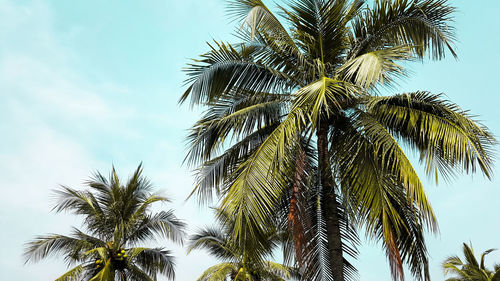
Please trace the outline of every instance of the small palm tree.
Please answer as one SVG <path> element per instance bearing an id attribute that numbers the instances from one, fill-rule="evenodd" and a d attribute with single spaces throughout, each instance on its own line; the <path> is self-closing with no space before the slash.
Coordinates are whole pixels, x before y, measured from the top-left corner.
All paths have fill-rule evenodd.
<path id="1" fill-rule="evenodd" d="M 463 250 L 465 258 L 465 263 L 457 256 L 451 256 L 444 261 L 442 267 L 443 267 L 445 276 L 449 274 L 453 274 L 456 276 L 446 279 L 446 281 L 500 281 L 500 265 L 495 265 L 493 271 L 486 268 L 484 263 L 485 259 L 485 256 L 496 249 L 489 249 L 482 253 L 479 262 L 475 257 L 471 244 L 470 246 L 464 243 L 463 246 Z"/>
<path id="2" fill-rule="evenodd" d="M 298 278 L 297 271 L 293 268 L 272 261 L 264 260 L 268 257 L 272 257 L 272 251 L 277 247 L 278 243 L 282 237 L 277 231 L 271 230 L 258 237 L 250 237 L 250 232 L 245 232 L 245 238 L 243 243 L 236 243 L 233 237 L 232 232 L 234 225 L 234 221 L 230 221 L 218 227 L 208 227 L 200 230 L 190 238 L 188 254 L 195 249 L 204 249 L 208 250 L 210 254 L 222 260 L 223 262 L 207 269 L 196 281 L 223 281 L 227 280 L 256 281 L 276 281 L 294 278 Z"/>
<path id="3" fill-rule="evenodd" d="M 62 254 L 69 265 L 77 265 L 55 280 L 59 281 L 82 280 L 98 281 L 129 280 L 145 281 L 156 280 L 158 272 L 174 280 L 174 258 L 169 250 L 159 248 L 137 247 L 142 243 L 157 236 L 161 236 L 181 244 L 183 239 L 185 224 L 175 216 L 171 210 L 151 213 L 150 208 L 152 203 L 170 201 L 165 197 L 150 193 L 152 186 L 148 180 L 141 175 L 142 169 L 140 164 L 132 177 L 124 184 L 120 181 L 114 168 L 108 180 L 98 172 L 86 183 L 88 190 L 81 191 L 64 186 L 57 191 L 58 201 L 54 208 L 57 212 L 68 211 L 74 214 L 84 216 L 83 224 L 84 230 L 73 228 L 72 234 L 68 236 L 56 234 L 40 236 L 28 243 L 25 252 L 26 262 L 32 261 L 36 262 L 51 255 Z"/>

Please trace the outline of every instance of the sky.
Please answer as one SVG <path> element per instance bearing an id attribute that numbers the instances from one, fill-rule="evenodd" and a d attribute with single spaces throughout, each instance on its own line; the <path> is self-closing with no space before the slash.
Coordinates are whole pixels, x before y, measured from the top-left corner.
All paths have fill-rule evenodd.
<path id="1" fill-rule="evenodd" d="M 177 215 L 188 223 L 191 232 L 212 222 L 212 213 L 208 208 L 198 206 L 195 200 L 185 200 L 193 187 L 192 171 L 182 164 L 187 130 L 199 116 L 200 110 L 178 105 L 177 101 L 185 89 L 183 68 L 189 60 L 208 50 L 206 42 L 214 39 L 237 42 L 232 35 L 236 24 L 227 18 L 225 1 L 217 0 L 77 1 L 0 0 L 0 204 L 0 280 L 52 280 L 65 272 L 66 264 L 56 257 L 34 264 L 25 264 L 22 255 L 25 242 L 45 233 L 68 233 L 71 226 L 80 226 L 79 221 L 70 215 L 53 212 L 54 200 L 53 192 L 60 184 L 78 188 L 97 170 L 107 175 L 113 165 L 125 180 L 142 161 L 145 175 L 174 202 L 161 207 L 175 209 Z M 500 118 L 498 90 L 500 33 L 497 29 L 500 2 L 493 0 L 470 1 L 454 0 L 458 9 L 455 19 L 458 39 L 456 60 L 450 56 L 440 62 L 427 61 L 410 64 L 412 75 L 389 93 L 423 90 L 440 93 L 475 115 L 498 137 L 500 132 Z M 426 236 L 429 253 L 432 280 L 444 280 L 440 264 L 448 255 L 461 254 L 461 243 L 471 241 L 477 253 L 490 248 L 500 248 L 500 226 L 496 212 L 500 207 L 499 165 L 491 182 L 480 174 L 463 176 L 437 185 L 419 169 L 439 222 L 440 234 Z M 361 254 L 356 262 L 362 281 L 390 280 L 390 271 L 383 251 L 377 243 L 366 241 L 360 249 Z M 161 240 L 162 245 L 173 250 L 177 258 L 177 281 L 195 280 L 206 268 L 218 262 L 201 250 L 187 255 L 185 249 Z M 489 265 L 500 262 L 500 251 L 489 254 Z"/>

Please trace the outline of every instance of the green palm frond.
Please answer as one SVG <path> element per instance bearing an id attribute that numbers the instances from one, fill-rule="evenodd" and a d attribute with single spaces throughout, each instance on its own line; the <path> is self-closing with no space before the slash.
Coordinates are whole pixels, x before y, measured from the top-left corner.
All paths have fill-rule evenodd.
<path id="1" fill-rule="evenodd" d="M 171 251 L 160 248 L 142 248 L 140 252 L 136 254 L 134 260 L 135 264 L 141 268 L 145 272 L 154 279 L 156 278 L 156 274 L 160 273 L 172 280 L 175 279 L 175 273 L 174 269 L 175 265 L 174 257 L 171 255 Z"/>
<path id="2" fill-rule="evenodd" d="M 283 102 L 286 102 L 287 97 L 282 95 L 277 95 L 265 93 L 258 93 L 248 92 L 241 95 L 236 95 L 229 99 L 220 99 L 216 102 L 213 102 L 211 108 L 205 112 L 204 116 L 194 125 L 188 138 L 189 146 L 189 150 L 186 159 L 189 164 L 198 164 L 202 161 L 206 161 L 215 155 L 218 151 L 227 141 L 228 135 L 233 139 L 239 139 L 242 134 L 247 135 L 257 129 L 279 122 L 282 118 Z"/>
<path id="3" fill-rule="evenodd" d="M 33 261 L 31 262 L 36 262 L 49 256 L 54 255 L 60 253 L 66 254 L 71 260 L 79 260 L 79 253 L 82 251 L 86 251 L 96 246 L 96 245 L 87 241 L 67 236 L 60 235 L 54 234 L 55 235 L 41 236 L 37 237 L 35 240 L 27 244 L 27 247 L 25 251 L 26 262 Z"/>
<path id="4" fill-rule="evenodd" d="M 263 33 L 283 44 L 284 43 L 291 47 L 296 48 L 295 43 L 287 31 L 279 21 L 261 0 L 245 0 L 241 1 L 234 1 L 228 10 L 235 18 L 242 21 L 242 28 L 246 27 L 250 29 L 251 39 L 255 38 L 257 33 Z"/>
<path id="5" fill-rule="evenodd" d="M 188 251 L 188 255 L 192 250 L 199 249 L 205 249 L 209 251 L 211 255 L 223 260 L 228 259 L 234 258 L 235 254 L 234 248 L 232 249 L 233 245 L 230 245 L 229 240 L 227 234 L 216 228 L 205 228 L 198 231 L 198 232 L 191 236 Z"/>
<path id="6" fill-rule="evenodd" d="M 492 252 L 496 250 L 497 249 L 489 249 L 485 251 L 481 254 L 480 263 L 480 268 L 484 270 L 486 269 L 484 262 L 485 262 L 485 256 Z"/>
<path id="7" fill-rule="evenodd" d="M 252 235 L 256 235 L 264 230 L 262 228 L 264 222 L 268 221 L 274 205 L 282 195 L 286 186 L 286 182 L 283 178 L 286 167 L 292 165 L 290 155 L 286 155 L 286 151 L 297 144 L 297 138 L 303 118 L 302 114 L 298 109 L 294 114 L 289 114 L 287 118 L 271 133 L 250 158 L 240 165 L 238 169 L 238 173 L 228 191 L 226 196 L 221 205 L 221 211 L 226 213 L 235 214 L 235 236 L 241 239 L 241 235 L 240 231 L 243 225 L 247 224 Z M 271 190 L 268 187 L 270 186 L 276 187 Z M 280 161 L 279 165 L 276 160 Z"/>
<path id="8" fill-rule="evenodd" d="M 258 62 L 254 62 L 251 56 L 244 57 L 236 48 L 229 44 L 215 42 L 217 47 L 209 45 L 212 51 L 204 55 L 202 60 L 196 60 L 186 70 L 189 77 L 185 82 L 191 84 L 180 100 L 181 104 L 191 95 L 191 105 L 207 102 L 212 102 L 235 91 L 274 92 L 281 92 L 289 83 L 287 74 Z"/>
<path id="9" fill-rule="evenodd" d="M 190 237 L 188 253 L 196 249 L 202 249 L 207 250 L 209 254 L 225 262 L 208 268 L 197 280 L 218 280 L 225 281 L 228 277 L 232 280 L 281 280 L 281 278 L 296 278 L 298 275 L 298 269 L 265 260 L 268 257 L 272 257 L 274 251 L 282 238 L 280 231 L 276 229 L 268 229 L 259 236 L 255 236 L 248 230 L 249 225 L 244 224 L 242 234 L 244 238 L 239 242 L 233 235 L 234 228 L 237 227 L 235 220 L 227 213 L 219 211 L 220 216 L 218 220 L 220 224 L 218 228 L 212 227 L 202 228 Z"/>
<path id="10" fill-rule="evenodd" d="M 200 281 L 223 281 L 227 280 L 227 276 L 232 275 L 230 274 L 238 270 L 238 268 L 235 264 L 227 262 L 228 263 L 221 263 L 216 265 L 209 268 L 197 279 L 195 280 Z"/>
<path id="11" fill-rule="evenodd" d="M 206 162 L 197 170 L 196 177 L 196 186 L 190 195 L 191 196 L 195 193 L 197 193 L 197 197 L 201 203 L 211 202 L 214 192 L 216 196 L 221 196 L 227 178 L 235 172 L 243 159 L 247 159 L 277 127 L 277 124 L 264 127 L 247 136 L 241 141 L 236 143 L 229 148 L 221 155 L 213 158 Z"/>
<path id="12" fill-rule="evenodd" d="M 396 140 L 385 127 L 369 114 L 360 111 L 357 115 L 354 125 L 361 132 L 359 134 L 352 132 L 350 143 L 358 143 L 358 146 L 352 146 L 356 150 L 351 152 L 351 156 L 346 155 L 347 159 L 343 159 L 341 164 L 345 166 L 346 176 L 353 182 L 349 185 L 358 188 L 366 188 L 367 186 L 361 182 L 373 177 L 363 178 L 364 174 L 368 171 L 369 166 L 358 167 L 364 163 L 368 165 L 375 160 L 383 174 L 388 174 L 394 177 L 395 181 L 402 184 L 409 197 L 418 207 L 422 215 L 424 220 L 431 229 L 435 230 L 436 224 L 435 216 L 422 184 L 418 176 L 411 163 Z M 360 210 L 362 214 L 371 213 L 371 208 L 363 207 L 365 208 Z M 356 156 L 364 157 L 364 161 Z M 372 179 L 375 181 L 380 181 L 380 179 Z M 361 205 L 357 204 L 358 209 Z"/>
<path id="13" fill-rule="evenodd" d="M 472 246 L 465 243 L 463 243 L 463 251 L 465 259 L 464 262 L 457 256 L 453 256 L 449 257 L 443 262 L 442 266 L 445 275 L 455 275 L 452 277 L 445 280 L 448 281 L 460 280 L 469 281 L 497 281 L 500 275 L 500 268 L 495 265 L 493 271 L 486 268 L 484 264 L 485 256 L 495 250 L 491 249 L 485 251 L 481 254 L 480 263 L 476 258 Z"/>
<path id="14" fill-rule="evenodd" d="M 487 128 L 475 121 L 455 104 L 441 99 L 441 95 L 434 95 L 427 92 L 417 92 L 386 97 L 372 97 L 367 104 L 367 111 L 376 118 L 393 133 L 407 141 L 414 148 L 421 152 L 421 157 L 426 167 L 427 173 L 437 175 L 438 171 L 446 177 L 454 174 L 455 170 L 469 172 L 474 172 L 478 166 L 487 177 L 491 177 L 492 165 L 492 151 L 491 146 L 497 142 Z"/>
<path id="15" fill-rule="evenodd" d="M 409 60 L 412 58 L 411 47 L 403 45 L 389 48 L 380 49 L 365 53 L 361 55 L 349 60 L 338 70 L 345 80 L 352 81 L 357 85 L 365 89 L 369 89 L 378 85 L 390 85 L 396 77 L 405 76 L 405 71 L 403 67 L 397 63 L 397 61 L 404 60 Z"/>
<path id="16" fill-rule="evenodd" d="M 301 109 L 310 118 L 310 122 L 314 128 L 318 125 L 321 118 L 330 118 L 339 110 L 344 108 L 348 104 L 352 103 L 352 100 L 359 96 L 356 87 L 352 84 L 326 77 L 322 77 L 322 78 L 300 89 L 294 94 L 297 98 L 292 106 L 292 111 Z"/>
<path id="17" fill-rule="evenodd" d="M 293 27 L 294 36 L 298 44 L 302 49 L 306 50 L 312 59 L 317 59 L 323 64 L 337 65 L 339 61 L 339 57 L 345 53 L 347 48 L 347 44 L 346 36 L 348 28 L 346 24 L 355 13 L 354 11 L 361 6 L 362 1 L 355 1 L 356 5 L 354 7 L 350 5 L 350 1 L 336 1 L 330 0 L 326 1 L 308 0 L 302 1 L 291 1 L 290 6 L 290 10 L 286 10 L 286 17 Z"/>
<path id="18" fill-rule="evenodd" d="M 130 278 L 126 280 L 137 281 L 156 281 L 156 279 L 155 279 L 150 276 L 145 272 L 141 269 L 135 265 L 131 264 L 133 265 L 130 265 L 127 271 L 128 278 Z"/>
<path id="19" fill-rule="evenodd" d="M 80 280 L 80 277 L 82 273 L 84 270 L 84 265 L 79 265 L 71 269 L 56 279 L 55 281 L 76 281 Z"/>
<path id="20" fill-rule="evenodd" d="M 432 58 L 439 59 L 444 57 L 446 49 L 450 51 L 452 55 L 456 57 L 453 46 L 455 41 L 455 37 L 454 28 L 449 24 L 452 20 L 455 8 L 451 6 L 445 0 L 420 0 L 416 1 L 404 0 L 377 0 L 375 6 L 371 9 L 367 9 L 358 17 L 353 22 L 353 29 L 355 40 L 354 46 L 351 53 L 351 57 L 355 57 L 388 46 L 398 46 L 406 45 L 411 46 L 416 56 L 423 57 L 429 54 Z"/>
<path id="21" fill-rule="evenodd" d="M 104 265 L 102 269 L 91 279 L 88 281 L 114 281 L 115 277 L 115 272 L 112 265 L 110 261 L 108 259 Z"/>
<path id="22" fill-rule="evenodd" d="M 266 261 L 265 263 L 264 261 L 264 271 L 271 273 L 271 275 L 278 276 L 284 279 L 290 280 L 292 277 L 297 276 L 296 271 L 296 269 L 285 265 L 270 261 Z"/>
<path id="23" fill-rule="evenodd" d="M 172 209 L 168 211 L 162 211 L 158 212 L 153 215 L 144 216 L 138 225 L 135 226 L 132 233 L 127 237 L 131 242 L 139 240 L 142 240 L 153 237 L 153 235 L 157 235 L 161 237 L 169 239 L 177 243 L 183 244 L 183 238 L 186 234 L 185 235 L 184 229 L 187 225 L 181 220 L 179 220 L 174 214 Z"/>

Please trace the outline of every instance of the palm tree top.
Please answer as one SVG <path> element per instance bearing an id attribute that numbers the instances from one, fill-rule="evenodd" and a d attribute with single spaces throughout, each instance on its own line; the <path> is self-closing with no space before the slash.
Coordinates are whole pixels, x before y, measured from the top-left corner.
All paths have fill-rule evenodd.
<path id="1" fill-rule="evenodd" d="M 85 276 L 85 280 L 91 280 L 112 281 L 119 277 L 134 280 L 156 280 L 156 276 L 159 272 L 172 279 L 174 278 L 174 259 L 170 251 L 160 248 L 151 248 L 140 246 L 146 241 L 161 238 L 169 239 L 176 243 L 183 243 L 185 224 L 174 215 L 173 210 L 152 212 L 151 207 L 154 202 L 169 202 L 168 198 L 152 193 L 153 189 L 149 180 L 142 175 L 142 163 L 127 181 L 122 182 L 118 176 L 114 168 L 108 178 L 97 172 L 85 183 L 87 189 L 79 190 L 64 186 L 56 190 L 57 202 L 54 209 L 57 213 L 65 211 L 83 217 L 82 230 L 75 227 L 70 235 L 63 235 L 55 234 L 40 236 L 28 243 L 25 252 L 26 262 L 35 262 L 52 255 L 62 254 L 69 265 L 78 265 L 57 279 L 61 281 L 72 280 Z"/>
<path id="2" fill-rule="evenodd" d="M 495 265 L 493 271 L 485 267 L 485 256 L 497 249 L 488 249 L 482 253 L 479 260 L 477 260 L 473 250 L 472 243 L 469 244 L 463 243 L 463 252 L 465 260 L 463 260 L 457 256 L 450 256 L 443 262 L 442 266 L 445 276 L 453 275 L 445 281 L 500 281 L 500 265 Z"/>
<path id="3" fill-rule="evenodd" d="M 405 63 L 426 58 L 439 59 L 450 53 L 454 57 L 455 30 L 451 24 L 455 9 L 447 0 L 376 0 L 372 6 L 361 0 L 292 0 L 278 7 L 281 17 L 276 16 L 261 0 L 231 0 L 230 13 L 242 23 L 237 33 L 242 42 L 234 44 L 219 42 L 210 45 L 210 50 L 187 66 L 187 88 L 179 101 L 204 106 L 206 110 L 192 128 L 188 137 L 189 147 L 186 162 L 197 167 L 197 184 L 194 191 L 204 203 L 215 195 L 221 200 L 220 211 L 233 215 L 235 224 L 233 234 L 241 244 L 247 231 L 255 235 L 266 230 L 279 216 L 290 225 L 297 247 L 303 247 L 305 226 L 298 226 L 306 215 L 317 212 L 317 231 L 315 236 L 331 269 L 328 279 L 343 280 L 351 268 L 342 255 L 350 252 L 345 243 L 353 226 L 366 229 L 368 237 L 381 242 L 389 260 L 393 278 L 403 280 L 403 264 L 407 263 L 413 276 L 420 280 L 429 278 L 427 250 L 424 241 L 424 230 L 438 231 L 436 217 L 419 176 L 405 152 L 405 147 L 418 153 L 427 174 L 436 178 L 479 171 L 491 178 L 493 159 L 492 147 L 497 142 L 489 130 L 454 103 L 443 99 L 443 95 L 420 91 L 384 96 L 379 96 L 379 89 L 406 76 Z M 301 194 L 313 194 L 312 189 L 322 193 L 313 205 L 299 198 Z"/>
<path id="4" fill-rule="evenodd" d="M 207 227 L 200 229 L 190 237 L 188 244 L 188 255 L 192 250 L 201 249 L 207 250 L 210 254 L 223 262 L 207 269 L 196 281 L 224 281 L 230 278 L 230 280 L 253 281 L 269 281 L 290 279 L 299 280 L 298 269 L 267 260 L 273 257 L 273 252 L 282 240 L 284 234 L 272 228 L 258 236 L 254 236 L 249 232 L 245 232 L 245 236 L 244 243 L 239 243 L 232 234 L 234 227 L 234 221 L 224 213 L 225 219 L 219 220 L 219 225 L 215 227 Z"/>

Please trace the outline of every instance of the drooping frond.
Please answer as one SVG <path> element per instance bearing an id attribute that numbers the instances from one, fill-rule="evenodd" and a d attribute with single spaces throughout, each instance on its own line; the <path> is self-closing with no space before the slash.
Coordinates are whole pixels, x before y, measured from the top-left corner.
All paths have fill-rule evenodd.
<path id="1" fill-rule="evenodd" d="M 154 279 L 151 277 L 145 272 L 137 266 L 132 264 L 129 267 L 127 270 L 127 275 L 128 279 L 126 280 L 137 281 L 156 281 L 156 279 Z"/>
<path id="2" fill-rule="evenodd" d="M 413 276 L 420 280 L 428 280 L 428 259 L 423 234 L 425 223 L 431 230 L 435 230 L 436 223 L 431 207 L 419 182 L 415 172 L 397 144 L 388 133 L 380 129 L 374 130 L 372 126 L 381 126 L 374 123 L 369 125 L 370 119 L 363 120 L 360 115 L 354 122 L 366 125 L 350 127 L 349 121 L 345 120 L 343 129 L 338 131 L 331 137 L 336 139 L 332 161 L 340 179 L 342 192 L 348 213 L 357 220 L 358 224 L 365 226 L 368 237 L 382 242 L 390 262 L 393 278 L 398 279 L 403 277 L 403 262 L 408 265 Z M 408 188 L 407 184 L 412 184 L 416 188 Z M 363 129 L 359 131 L 354 128 Z M 409 176 L 409 180 L 404 179 Z"/>
<path id="3" fill-rule="evenodd" d="M 84 265 L 81 264 L 71 269 L 56 279 L 55 281 L 76 281 L 80 280 L 80 277 L 82 273 L 84 270 Z"/>
<path id="4" fill-rule="evenodd" d="M 87 251 L 95 247 L 105 244 L 104 242 L 100 241 L 97 243 L 72 237 L 54 234 L 53 235 L 43 236 L 39 236 L 33 241 L 28 243 L 25 252 L 26 262 L 33 261 L 31 262 L 36 262 L 49 256 L 57 254 L 63 254 L 70 260 L 78 261 L 80 259 L 79 255 L 83 252 Z"/>
<path id="5" fill-rule="evenodd" d="M 231 45 L 216 42 L 217 47 L 210 46 L 212 50 L 204 55 L 202 60 L 197 60 L 186 69 L 189 77 L 185 82 L 191 84 L 179 101 L 184 102 L 189 96 L 191 99 L 191 105 L 204 104 L 213 102 L 231 92 L 246 91 L 274 93 L 282 93 L 284 89 L 288 88 L 290 83 L 287 74 L 278 70 L 254 61 L 250 53 L 243 54 Z"/>
<path id="6" fill-rule="evenodd" d="M 228 138 L 239 140 L 244 137 L 261 128 L 278 122 L 282 119 L 283 109 L 283 105 L 287 100 L 287 96 L 265 93 L 249 92 L 238 94 L 212 102 L 210 108 L 206 111 L 201 119 L 194 125 L 188 138 L 188 153 L 185 159 L 190 165 L 197 165 L 209 160 L 216 155 L 219 150 L 228 140 Z"/>
<path id="7" fill-rule="evenodd" d="M 220 259 L 225 260 L 234 258 L 236 254 L 231 244 L 227 233 L 223 233 L 221 230 L 214 228 L 206 228 L 200 230 L 190 237 L 190 241 L 188 247 L 188 255 L 192 250 L 199 249 L 203 249 L 208 250 L 210 254 Z"/>
<path id="8" fill-rule="evenodd" d="M 203 273 L 196 281 L 223 281 L 227 280 L 227 277 L 230 276 L 234 271 L 235 275 L 238 269 L 238 266 L 233 263 L 221 263 L 207 269 Z"/>
<path id="9" fill-rule="evenodd" d="M 262 33 L 282 44 L 285 44 L 289 47 L 296 48 L 295 43 L 284 27 L 274 15 L 261 0 L 241 0 L 237 1 L 233 1 L 228 9 L 231 15 L 242 22 L 242 28 L 248 28 L 251 34 L 250 39 L 254 39 L 257 33 Z"/>
<path id="10" fill-rule="evenodd" d="M 454 28 L 450 24 L 455 9 L 444 0 L 378 0 L 373 8 L 368 8 L 358 17 L 353 21 L 354 43 L 350 54 L 350 58 L 354 58 L 360 55 L 391 46 L 411 46 L 414 54 L 421 58 L 428 54 L 433 58 L 438 59 L 444 57 L 446 49 L 450 51 L 452 55 L 456 57 L 454 50 L 454 46 L 455 39 Z"/>
<path id="11" fill-rule="evenodd" d="M 196 186 L 190 196 L 196 193 L 198 200 L 202 203 L 210 202 L 214 193 L 219 197 L 225 189 L 224 185 L 229 177 L 235 173 L 239 164 L 249 157 L 276 128 L 278 124 L 266 126 L 249 135 L 239 142 L 236 143 L 226 150 L 223 154 L 205 162 L 196 172 Z"/>
<path id="12" fill-rule="evenodd" d="M 322 187 L 318 184 L 314 182 L 314 186 L 310 187 L 309 194 L 307 195 L 310 199 L 307 212 L 312 223 L 312 227 L 308 230 L 306 234 L 309 240 L 302 250 L 304 254 L 303 266 L 301 268 L 303 277 L 309 280 L 334 280 L 328 255 L 329 251 L 327 226 L 325 217 L 329 215 L 324 205 L 328 202 L 324 198 L 324 193 Z M 337 198 L 339 208 L 336 214 L 339 220 L 342 252 L 355 259 L 358 253 L 357 247 L 360 243 L 359 238 L 355 229 L 347 214 L 343 208 L 339 198 Z M 354 266 L 345 258 L 343 260 L 343 275 L 346 280 L 356 280 L 358 277 L 358 273 Z"/>
<path id="13" fill-rule="evenodd" d="M 271 214 L 276 203 L 282 195 L 287 186 L 284 173 L 287 167 L 292 166 L 291 157 L 286 153 L 297 144 L 297 137 L 300 132 L 303 116 L 299 109 L 289 115 L 266 139 L 253 154 L 253 155 L 238 167 L 238 174 L 229 188 L 227 195 L 223 201 L 221 207 L 221 211 L 225 213 L 234 214 L 236 227 L 235 228 L 235 236 L 241 239 L 241 233 L 242 225 L 246 224 L 249 230 L 253 235 L 264 232 L 263 229 L 264 223 L 269 220 Z"/>
<path id="14" fill-rule="evenodd" d="M 441 95 L 436 95 L 426 92 L 416 92 L 386 97 L 372 97 L 367 104 L 367 111 L 389 130 L 406 141 L 421 153 L 421 159 L 424 163 L 428 174 L 437 176 L 438 172 L 446 177 L 453 176 L 456 171 L 474 172 L 478 168 L 490 179 L 492 170 L 492 151 L 491 147 L 496 141 L 488 129 L 472 119 L 468 114 L 455 104 L 441 99 Z"/>
<path id="15" fill-rule="evenodd" d="M 184 230 L 186 225 L 183 221 L 179 219 L 174 215 L 173 210 L 166 211 L 161 211 L 151 215 L 145 215 L 133 230 L 132 234 L 127 234 L 126 238 L 132 243 L 151 238 L 155 235 L 172 240 L 173 241 L 182 244 L 185 236 L 186 235 Z"/>
<path id="16" fill-rule="evenodd" d="M 139 250 L 133 254 L 135 264 L 139 267 L 150 276 L 154 279 L 156 279 L 156 275 L 160 273 L 171 279 L 175 279 L 175 273 L 174 269 L 175 265 L 175 258 L 171 255 L 171 251 L 160 248 L 139 248 Z"/>
<path id="17" fill-rule="evenodd" d="M 435 230 L 436 224 L 434 213 L 427 197 L 425 193 L 424 188 L 418 176 L 411 163 L 396 140 L 384 126 L 376 119 L 372 115 L 359 111 L 356 114 L 354 124 L 355 130 L 350 130 L 347 141 L 347 146 L 344 151 L 349 151 L 351 155 L 345 154 L 345 158 L 341 160 L 341 165 L 345 167 L 343 170 L 343 178 L 349 178 L 351 182 L 350 186 L 363 190 L 370 187 L 371 182 L 380 182 L 380 179 L 374 178 L 378 173 L 370 175 L 364 175 L 367 171 L 371 171 L 375 170 L 372 163 L 376 163 L 383 174 L 387 174 L 390 176 L 406 190 L 407 194 L 413 203 L 418 207 L 425 222 L 433 230 Z M 356 207 L 361 208 L 361 213 L 367 214 L 373 212 L 368 205 L 359 205 Z M 373 196 L 368 193 L 367 196 Z"/>

